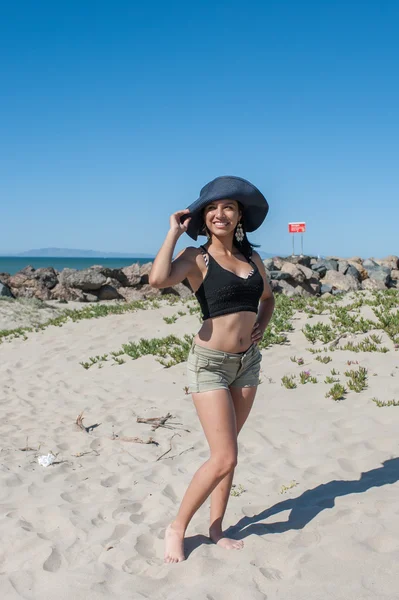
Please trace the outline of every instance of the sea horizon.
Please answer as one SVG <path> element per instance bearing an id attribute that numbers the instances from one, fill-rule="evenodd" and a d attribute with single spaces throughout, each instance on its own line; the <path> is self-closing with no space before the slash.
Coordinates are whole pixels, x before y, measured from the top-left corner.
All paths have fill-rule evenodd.
<path id="1" fill-rule="evenodd" d="M 142 264 L 153 261 L 155 257 L 138 257 L 116 258 L 86 257 L 44 257 L 22 256 L 0 256 L 0 273 L 6 273 L 13 275 L 29 265 L 35 269 L 52 267 L 57 271 L 61 271 L 66 268 L 81 270 L 89 268 L 95 265 L 99 265 L 110 268 L 122 268 L 137 263 Z"/>

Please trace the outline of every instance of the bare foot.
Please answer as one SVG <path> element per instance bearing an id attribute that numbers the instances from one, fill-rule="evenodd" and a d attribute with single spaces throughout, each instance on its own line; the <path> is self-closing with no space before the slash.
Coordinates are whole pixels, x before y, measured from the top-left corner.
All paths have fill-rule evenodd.
<path id="1" fill-rule="evenodd" d="M 210 530 L 209 531 L 209 536 L 213 542 L 219 546 L 229 550 L 234 549 L 238 550 L 243 548 L 244 544 L 243 540 L 236 540 L 223 536 L 223 532 L 221 530 L 217 531 Z"/>
<path id="2" fill-rule="evenodd" d="M 165 548 L 164 563 L 173 563 L 180 562 L 185 560 L 184 551 L 184 531 L 177 529 L 175 529 L 173 523 L 166 528 L 165 535 Z"/>

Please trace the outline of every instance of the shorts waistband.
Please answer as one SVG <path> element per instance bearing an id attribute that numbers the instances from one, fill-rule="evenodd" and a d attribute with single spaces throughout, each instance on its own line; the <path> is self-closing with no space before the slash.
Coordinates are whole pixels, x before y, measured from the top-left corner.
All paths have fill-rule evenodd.
<path id="1" fill-rule="evenodd" d="M 198 344 L 193 341 L 192 344 L 191 349 L 194 354 L 199 354 L 206 357 L 211 358 L 218 358 L 219 360 L 223 359 L 223 361 L 240 361 L 255 348 L 255 344 L 253 342 L 251 345 L 246 351 L 239 353 L 232 353 L 210 348 L 202 346 Z"/>

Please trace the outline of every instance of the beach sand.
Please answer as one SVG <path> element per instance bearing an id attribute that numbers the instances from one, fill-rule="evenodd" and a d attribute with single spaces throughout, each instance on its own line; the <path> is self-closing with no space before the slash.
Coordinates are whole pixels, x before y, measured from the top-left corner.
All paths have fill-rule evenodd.
<path id="1" fill-rule="evenodd" d="M 117 365 L 111 358 L 86 369 L 79 363 L 120 349 L 123 344 L 145 338 L 192 334 L 199 328 L 198 314 L 190 315 L 183 304 L 73 322 L 26 334 L 27 339 L 5 339 L 0 345 L 0 538 L 0 587 L 2 600 L 91 600 L 98 599 L 249 600 L 395 600 L 399 599 L 398 439 L 399 407 L 378 407 L 372 399 L 399 401 L 399 354 L 385 332 L 378 332 L 389 353 L 341 351 L 327 352 L 333 360 L 327 364 L 319 363 L 301 329 L 305 323 L 328 322 L 329 317 L 296 313 L 288 344 L 263 349 L 262 378 L 254 408 L 239 437 L 239 459 L 225 521 L 233 537 L 245 540 L 243 551 L 226 551 L 212 544 L 206 536 L 209 523 L 209 501 L 202 506 L 190 524 L 186 541 L 186 562 L 163 564 L 163 539 L 166 525 L 174 518 L 180 501 L 196 469 L 206 460 L 209 451 L 186 386 L 185 362 L 166 369 L 151 355 Z M 368 388 L 359 393 L 349 390 L 342 402 L 324 396 L 331 386 L 322 382 L 334 367 L 343 383 L 345 369 L 368 368 Z M 290 390 L 281 385 L 281 377 L 307 370 L 319 380 Z M 172 413 L 174 430 L 137 422 L 137 417 L 157 417 Z M 46 468 L 38 464 L 39 455 L 56 454 L 56 463 Z M 84 426 L 99 425 L 87 432 L 76 426 L 76 417 L 84 410 Z M 181 310 L 187 312 L 170 325 L 163 320 Z M 136 436 L 147 441 L 151 436 L 159 445 L 127 441 Z M 305 359 L 302 367 L 289 359 L 294 356 Z M 361 308 L 366 317 L 372 318 L 370 306 Z M 7 325 L 3 310 L 1 323 Z M 8 314 L 10 328 L 15 323 Z M 368 334 L 358 334 L 357 342 Z M 349 367 L 347 360 L 359 362 Z"/>

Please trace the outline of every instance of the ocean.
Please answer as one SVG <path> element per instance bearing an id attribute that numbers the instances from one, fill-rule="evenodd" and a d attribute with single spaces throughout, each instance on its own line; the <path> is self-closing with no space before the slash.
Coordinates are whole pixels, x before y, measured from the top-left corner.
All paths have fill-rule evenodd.
<path id="1" fill-rule="evenodd" d="M 65 268 L 77 269 L 82 270 L 94 265 L 100 265 L 112 268 L 121 268 L 136 263 L 143 264 L 152 261 L 154 258 L 102 258 L 98 257 L 90 258 L 69 258 L 57 257 L 53 258 L 49 257 L 14 257 L 0 256 L 0 273 L 5 273 L 14 274 L 29 265 L 36 269 L 44 267 L 52 267 L 59 272 Z"/>

